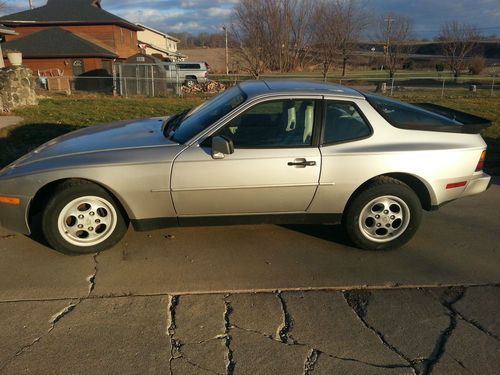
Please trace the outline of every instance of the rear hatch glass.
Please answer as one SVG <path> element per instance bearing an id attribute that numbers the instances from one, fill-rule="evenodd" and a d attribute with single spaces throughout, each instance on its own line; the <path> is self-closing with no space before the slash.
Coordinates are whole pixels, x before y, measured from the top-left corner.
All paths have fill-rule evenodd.
<path id="1" fill-rule="evenodd" d="M 410 104 L 380 96 L 369 94 L 365 94 L 368 101 L 390 124 L 398 128 L 414 130 L 419 130 L 464 133 L 478 133 L 483 129 L 491 125 L 491 121 L 486 119 L 452 109 L 429 103 L 422 103 Z"/>

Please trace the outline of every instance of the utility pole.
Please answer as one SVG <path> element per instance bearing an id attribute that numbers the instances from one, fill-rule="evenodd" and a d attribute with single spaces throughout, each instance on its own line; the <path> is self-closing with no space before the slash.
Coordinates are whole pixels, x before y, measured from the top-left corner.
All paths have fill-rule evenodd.
<path id="1" fill-rule="evenodd" d="M 228 40 L 228 30 L 226 25 L 225 25 L 221 28 L 224 30 L 225 34 L 225 59 L 226 71 L 226 75 L 229 75 L 229 59 Z"/>
<path id="2" fill-rule="evenodd" d="M 29 5 L 30 9 L 33 9 L 33 5 L 32 0 L 29 0 Z"/>
<path id="3" fill-rule="evenodd" d="M 390 44 L 390 39 L 392 28 L 392 23 L 396 20 L 393 18 L 389 15 L 388 17 L 383 20 L 388 23 L 387 24 L 387 33 L 386 31 L 387 37 L 386 44 L 384 47 L 384 65 L 387 66 Z"/>

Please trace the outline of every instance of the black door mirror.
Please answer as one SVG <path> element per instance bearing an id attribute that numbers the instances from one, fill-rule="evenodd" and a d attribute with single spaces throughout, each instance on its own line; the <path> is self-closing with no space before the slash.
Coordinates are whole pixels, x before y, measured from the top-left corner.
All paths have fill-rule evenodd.
<path id="1" fill-rule="evenodd" d="M 223 136 L 217 136 L 213 138 L 212 139 L 212 157 L 215 159 L 223 159 L 225 155 L 229 155 L 234 153 L 234 146 L 233 141 Z"/>

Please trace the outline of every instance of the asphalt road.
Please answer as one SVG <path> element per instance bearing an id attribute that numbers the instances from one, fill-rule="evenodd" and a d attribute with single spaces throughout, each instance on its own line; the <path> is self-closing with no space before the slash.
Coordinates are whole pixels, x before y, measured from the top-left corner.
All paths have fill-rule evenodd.
<path id="1" fill-rule="evenodd" d="M 500 366 L 500 336 L 498 313 L 500 309 L 500 186 L 497 181 L 486 193 L 454 202 L 433 213 L 426 213 L 420 231 L 408 245 L 398 251 L 370 252 L 352 248 L 339 226 L 256 226 L 177 228 L 146 233 L 129 232 L 123 242 L 109 251 L 93 255 L 69 256 L 58 253 L 26 237 L 0 230 L 0 374 L 7 374 L 115 374 L 165 373 L 170 374 L 365 374 L 494 374 Z"/>

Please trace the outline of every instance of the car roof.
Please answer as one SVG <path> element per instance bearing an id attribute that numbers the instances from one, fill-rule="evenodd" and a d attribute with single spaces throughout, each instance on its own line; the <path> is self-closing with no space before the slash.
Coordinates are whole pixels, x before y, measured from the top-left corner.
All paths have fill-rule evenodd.
<path id="1" fill-rule="evenodd" d="M 254 97 L 260 95 L 272 93 L 297 94 L 331 95 L 342 97 L 356 98 L 365 99 L 364 95 L 357 91 L 351 88 L 339 85 L 320 82 L 289 80 L 257 80 L 253 81 L 245 81 L 238 84 L 248 97 Z"/>

